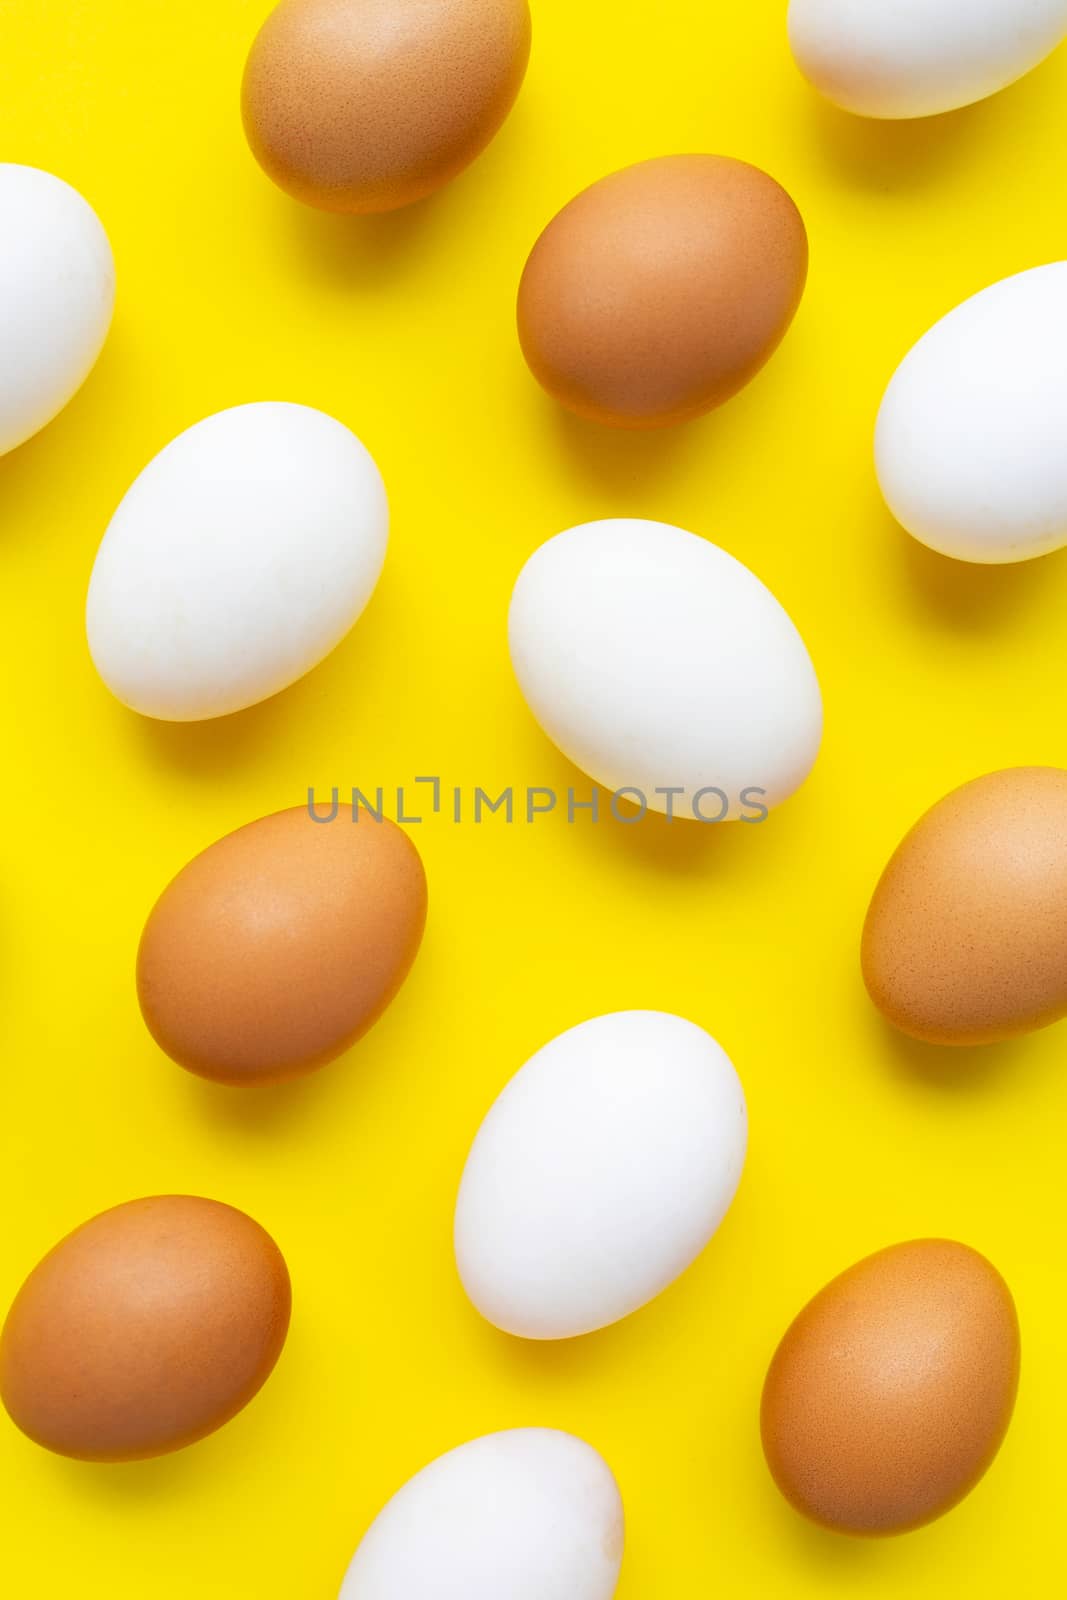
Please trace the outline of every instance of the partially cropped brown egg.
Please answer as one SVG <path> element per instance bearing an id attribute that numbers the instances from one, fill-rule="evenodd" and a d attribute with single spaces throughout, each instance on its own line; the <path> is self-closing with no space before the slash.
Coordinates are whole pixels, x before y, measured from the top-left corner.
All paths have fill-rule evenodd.
<path id="1" fill-rule="evenodd" d="M 802 297 L 809 250 L 803 221 L 789 194 L 767 173 L 736 159 L 699 154 L 652 159 L 612 174 L 583 191 L 558 214 L 538 239 L 523 274 L 518 297 L 518 333 L 527 364 L 546 391 L 569 409 L 589 419 L 624 428 L 654 428 L 695 418 L 735 395 L 767 361 L 788 329 Z"/>
<path id="2" fill-rule="evenodd" d="M 1002 1278 L 984 1257 L 962 1244 L 941 1240 L 922 1240 L 889 1247 L 853 1266 L 822 1289 L 791 1324 L 772 1360 L 762 1396 L 761 1427 L 765 1456 L 779 1488 L 796 1509 L 825 1527 L 849 1534 L 884 1535 L 912 1530 L 951 1509 L 978 1483 L 998 1451 L 1013 1413 L 1020 1366 L 1019 1328 L 1012 1296 Z"/>
<path id="3" fill-rule="evenodd" d="M 480 154 L 507 117 L 524 78 L 530 52 L 531 22 L 527 0 L 281 0 L 254 41 L 245 70 L 242 105 L 246 134 L 255 157 L 274 182 L 298 200 L 329 211 L 359 213 L 387 211 L 421 199 L 446 184 Z"/>
<path id="4" fill-rule="evenodd" d="M 164 1454 L 203 1438 L 235 1416 L 262 1387 L 280 1355 L 289 1326 L 291 1295 L 286 1264 L 271 1237 L 245 1213 L 211 1200 L 180 1195 L 135 1200 L 98 1215 L 62 1240 L 34 1269 L 17 1295 L 0 1336 L 0 1396 L 14 1423 L 34 1441 L 66 1457 L 105 1462 L 128 1461 Z"/>
<path id="5" fill-rule="evenodd" d="M 862 936 L 862 972 L 872 999 L 891 1024 L 920 1040 L 949 1045 L 972 1045 L 1008 1039 L 1067 1017 L 1067 770 L 1034 767 L 1010 769 L 982 776 L 947 795 L 920 819 L 896 850 L 874 892 Z"/>
<path id="6" fill-rule="evenodd" d="M 244 826 L 203 851 L 167 886 L 148 918 L 137 955 L 137 988 L 144 1019 L 160 1047 L 184 1068 L 207 1078 L 242 1086 L 277 1081 L 303 1074 L 337 1057 L 371 1027 L 399 989 L 418 951 L 426 917 L 426 879 L 417 850 L 400 827 L 361 808 L 338 806 L 333 821 L 314 821 L 306 807 L 289 809 Z"/>

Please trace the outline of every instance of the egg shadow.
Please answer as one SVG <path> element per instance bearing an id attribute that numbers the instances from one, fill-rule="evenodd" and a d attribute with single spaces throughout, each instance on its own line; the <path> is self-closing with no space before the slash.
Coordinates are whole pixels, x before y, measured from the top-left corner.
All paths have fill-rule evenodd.
<path id="1" fill-rule="evenodd" d="M 887 535 L 895 540 L 895 554 L 909 591 L 935 619 L 963 633 L 1010 624 L 1013 619 L 1037 605 L 1050 586 L 1050 580 L 1067 581 L 1067 564 L 1056 558 L 1064 552 L 1056 552 L 1024 562 L 990 565 L 961 561 L 933 551 L 908 534 L 886 511 L 885 516 Z"/>
<path id="2" fill-rule="evenodd" d="M 151 764 L 183 771 L 186 775 L 209 779 L 224 776 L 243 761 L 250 751 L 276 748 L 284 736 L 282 731 L 290 710 L 280 702 L 290 691 L 286 690 L 266 701 L 240 712 L 196 722 L 164 722 L 120 707 L 120 712 L 136 720 L 133 736 L 141 745 Z"/>
<path id="3" fill-rule="evenodd" d="M 398 1053 L 394 1038 L 394 1024 L 404 1022 L 400 1011 L 403 989 L 372 1028 L 339 1056 L 317 1068 L 282 1082 L 240 1085 L 219 1083 L 189 1072 L 163 1059 L 161 1069 L 169 1066 L 183 1078 L 181 1093 L 193 1116 L 216 1129 L 226 1139 L 239 1136 L 262 1141 L 292 1137 L 298 1129 L 326 1119 L 331 1125 L 360 1126 L 361 1104 L 369 1098 L 382 1095 L 384 1086 L 392 1085 L 395 1093 L 395 1062 Z"/>
<path id="4" fill-rule="evenodd" d="M 731 1290 L 731 1252 L 734 1248 L 727 1234 L 737 1226 L 737 1200 L 724 1221 L 690 1266 L 644 1305 L 610 1325 L 575 1337 L 541 1340 L 524 1338 L 501 1331 L 483 1318 L 457 1285 L 456 1294 L 462 1297 L 468 1323 L 465 1333 L 481 1366 L 519 1380 L 521 1387 L 551 1384 L 563 1397 L 568 1389 L 581 1388 L 588 1379 L 602 1380 L 607 1373 L 618 1372 L 621 1381 L 628 1370 L 658 1362 L 666 1375 L 695 1354 L 721 1316 L 727 1315 Z"/>
<path id="5" fill-rule="evenodd" d="M 48 454 L 57 449 L 56 440 L 62 441 L 67 413 L 72 409 L 77 410 L 77 395 L 58 416 L 36 433 L 0 458 L 0 508 L 7 509 L 6 502 L 15 500 L 19 497 L 34 494 L 33 475 L 49 471 Z"/>
<path id="6" fill-rule="evenodd" d="M 117 426 L 106 410 L 108 394 L 138 380 L 120 327 L 113 327 L 95 364 L 75 393 L 53 418 L 21 444 L 0 457 L 0 517 L 7 519 L 9 531 L 14 525 L 8 513 L 22 502 L 34 510 L 39 502 L 45 505 L 57 486 L 83 478 L 82 463 L 89 467 L 100 459 L 102 443 Z M 48 520 L 66 531 L 72 526 L 65 516 Z M 90 536 L 93 553 L 101 535 Z M 90 568 L 87 564 L 84 578 L 87 584 Z"/>
<path id="7" fill-rule="evenodd" d="M 944 182 L 951 169 L 965 161 L 975 145 L 988 136 L 996 137 L 997 124 L 1013 114 L 1007 90 L 1001 94 L 952 111 L 922 118 L 893 120 L 863 117 L 833 105 L 815 93 L 809 94 L 807 116 L 812 141 L 825 166 L 832 168 L 856 187 L 878 191 Z"/>
<path id="8" fill-rule="evenodd" d="M 341 288 L 372 289 L 382 284 L 394 282 L 400 269 L 421 256 L 434 233 L 442 230 L 444 219 L 441 190 L 410 205 L 387 212 L 364 215 L 325 212 L 290 200 L 282 224 L 285 248 L 298 267 L 324 283 Z"/>
<path id="9" fill-rule="evenodd" d="M 118 1462 L 85 1462 L 59 1456 L 49 1457 L 49 1465 L 56 1467 L 59 1483 L 81 1500 L 120 1510 L 192 1499 L 203 1501 L 206 1484 L 209 1497 L 215 1492 L 211 1486 L 240 1470 L 243 1461 L 267 1452 L 277 1431 L 279 1383 L 274 1367 L 260 1389 L 244 1401 L 237 1412 L 202 1437 L 167 1453 L 138 1461 Z M 279 1360 L 289 1364 L 293 1334 L 291 1327 Z"/>
<path id="10" fill-rule="evenodd" d="M 651 872 L 697 878 L 713 878 L 718 883 L 735 874 L 752 872 L 755 860 L 765 851 L 773 851 L 775 860 L 787 861 L 804 846 L 801 841 L 806 826 L 804 799 L 791 798 L 760 821 L 745 821 L 736 815 L 720 822 L 701 821 L 684 814 L 672 819 L 661 813 L 647 812 L 639 821 L 619 822 L 610 812 L 593 831 L 595 847 L 617 858 L 622 857 Z M 605 792 L 602 796 L 605 807 L 610 797 Z M 738 805 L 733 796 L 732 813 Z"/>
<path id="11" fill-rule="evenodd" d="M 846 1534 L 821 1527 L 793 1508 L 777 1488 L 768 1470 L 763 1517 L 774 1527 L 788 1547 L 788 1560 L 824 1576 L 830 1582 L 848 1581 L 850 1593 L 854 1593 L 851 1584 L 868 1583 L 874 1575 L 872 1568 L 881 1567 L 890 1556 L 896 1541 L 892 1536 L 885 1538 Z"/>
<path id="12" fill-rule="evenodd" d="M 691 876 L 736 859 L 750 842 L 741 836 L 756 834 L 764 826 L 737 822 L 703 823 L 681 813 L 674 817 L 648 809 L 641 815 L 635 802 L 620 799 L 613 808 L 613 792 L 596 783 L 549 743 L 538 750 L 527 766 L 539 774 L 527 789 L 546 788 L 557 797 L 553 813 L 546 814 L 543 821 L 565 831 L 572 848 L 609 854 L 618 862 L 656 872 Z M 569 821 L 569 791 L 574 790 L 574 822 Z M 587 807 L 595 795 L 596 817 Z"/>
<path id="13" fill-rule="evenodd" d="M 626 1336 L 626 1321 L 604 1330 L 575 1338 L 555 1340 L 529 1340 L 501 1331 L 483 1319 L 473 1306 L 467 1306 L 467 1339 L 472 1346 L 479 1366 L 488 1371 L 495 1369 L 506 1377 L 518 1379 L 522 1388 L 546 1382 L 565 1388 L 584 1383 L 586 1378 L 614 1366 L 624 1366 L 637 1342 Z"/>
<path id="14" fill-rule="evenodd" d="M 870 1019 L 870 1027 L 879 1051 L 898 1075 L 950 1094 L 977 1094 L 1025 1062 L 1027 1041 L 1025 1037 L 994 1043 L 970 1046 L 941 1045 L 918 1040 L 902 1032 L 875 1012 Z"/>
<path id="15" fill-rule="evenodd" d="M 364 214 L 328 212 L 273 193 L 270 198 L 275 202 L 275 226 L 282 231 L 284 247 L 297 265 L 332 287 L 372 290 L 395 281 L 400 273 L 415 265 L 424 265 L 428 252 L 479 225 L 513 159 L 511 143 L 520 111 L 516 106 L 486 148 L 448 182 L 421 199 L 393 210 Z M 278 213 L 278 199 L 284 200 L 286 209 Z"/>
<path id="16" fill-rule="evenodd" d="M 768 1540 L 774 1539 L 790 1569 L 801 1569 L 832 1586 L 846 1585 L 844 1591 L 853 1596 L 865 1591 L 864 1586 L 883 1580 L 885 1563 L 898 1559 L 903 1550 L 899 1537 L 850 1534 L 821 1526 L 796 1509 L 777 1486 L 761 1444 L 761 1384 L 752 1391 L 750 1410 L 756 1446 L 749 1460 L 749 1480 L 746 1497 L 751 1503 L 758 1494 L 762 1502 L 757 1509 Z M 768 1365 L 775 1347 L 772 1342 L 765 1355 Z M 906 1592 L 903 1585 L 892 1593 Z"/>
<path id="17" fill-rule="evenodd" d="M 279 749 L 301 750 L 301 734 L 314 736 L 319 710 L 338 705 L 340 685 L 349 683 L 353 705 L 358 708 L 360 687 L 365 676 L 377 673 L 384 678 L 402 639 L 403 625 L 397 621 L 389 586 L 383 577 L 366 611 L 358 618 L 347 635 L 316 665 L 293 683 L 263 701 L 239 711 L 199 721 L 171 722 L 144 716 L 116 704 L 115 712 L 130 724 L 130 738 L 137 741 L 149 762 L 208 782 L 223 777 L 247 761 L 260 755 L 275 761 Z M 307 775 L 301 773 L 288 804 L 299 805 L 306 799 Z M 336 715 L 323 725 L 336 732 Z"/>
<path id="18" fill-rule="evenodd" d="M 196 1121 L 213 1126 L 227 1139 L 235 1134 L 256 1138 L 272 1138 L 293 1133 L 295 1125 L 308 1121 L 331 1091 L 326 1076 L 344 1065 L 343 1057 L 305 1075 L 280 1083 L 233 1085 L 202 1078 L 171 1063 L 163 1062 L 161 1070 L 169 1065 L 183 1077 L 182 1097 Z"/>
<path id="19" fill-rule="evenodd" d="M 569 475 L 583 486 L 614 498 L 616 509 L 606 508 L 602 515 L 633 516 L 635 504 L 667 476 L 681 472 L 697 454 L 706 459 L 710 419 L 706 417 L 657 429 L 618 429 L 577 415 L 545 394 L 536 397 L 540 404 L 539 423 L 556 455 L 561 456 Z"/>
<path id="20" fill-rule="evenodd" d="M 220 1083 L 184 1070 L 157 1050 L 158 1070 L 176 1073 L 179 1093 L 189 1113 L 227 1139 L 237 1136 L 260 1141 L 287 1137 L 317 1121 L 356 1127 L 364 1125 L 363 1109 L 369 1102 L 393 1099 L 405 1089 L 398 1086 L 398 1064 L 404 1065 L 404 1047 L 397 1042 L 410 1037 L 411 1021 L 420 1014 L 419 982 L 426 984 L 424 993 L 433 994 L 440 979 L 435 973 L 436 948 L 429 929 L 410 971 L 378 1020 L 339 1056 L 308 1072 L 278 1083 L 236 1085 Z M 412 1095 L 418 1092 L 414 1076 L 406 1088 Z"/>
<path id="21" fill-rule="evenodd" d="M 702 822 L 687 816 L 668 818 L 665 814 L 648 811 L 642 818 L 628 822 L 619 821 L 610 811 L 608 793 L 601 791 L 602 805 L 608 811 L 594 830 L 595 845 L 604 852 L 617 857 L 621 854 L 651 871 L 687 876 L 730 871 L 752 845 L 760 824 L 743 824 L 738 821 Z"/>
<path id="22" fill-rule="evenodd" d="M 185 1492 L 190 1481 L 196 1482 L 202 1475 L 202 1470 L 192 1458 L 199 1445 L 142 1461 L 128 1462 L 85 1462 L 57 1456 L 52 1463 L 62 1486 L 78 1499 L 100 1503 L 138 1505 L 159 1501 L 168 1501 Z"/>

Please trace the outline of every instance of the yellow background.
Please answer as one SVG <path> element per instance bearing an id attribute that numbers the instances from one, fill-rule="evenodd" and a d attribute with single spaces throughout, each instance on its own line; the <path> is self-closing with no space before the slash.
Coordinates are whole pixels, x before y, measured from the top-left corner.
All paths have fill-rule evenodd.
<path id="1" fill-rule="evenodd" d="M 245 1207 L 274 1233 L 290 1262 L 296 1299 L 290 1341 L 274 1378 L 245 1414 L 212 1439 L 174 1457 L 128 1467 L 83 1466 L 46 1455 L 1 1422 L 2 1592 L 42 1600 L 333 1600 L 346 1562 L 377 1507 L 421 1464 L 471 1435 L 516 1424 L 555 1424 L 587 1436 L 616 1468 L 630 1521 L 620 1599 L 1025 1596 L 1056 1592 L 1063 1558 L 1065 1029 L 1001 1048 L 947 1054 L 890 1036 L 867 1003 L 857 971 L 858 936 L 870 889 L 896 840 L 926 806 L 967 777 L 1014 762 L 1066 763 L 1067 555 L 1013 569 L 971 569 L 923 552 L 895 527 L 876 495 L 869 444 L 879 396 L 898 359 L 936 316 L 1000 276 L 1066 254 L 1067 53 L 994 101 L 925 125 L 869 126 L 818 104 L 789 60 L 782 6 L 663 0 L 536 0 L 532 69 L 514 114 L 488 153 L 455 186 L 416 210 L 370 221 L 303 211 L 270 186 L 245 150 L 237 108 L 240 69 L 267 0 L 6 0 L 0 10 L 0 156 L 56 171 L 86 194 L 111 234 L 120 278 L 115 326 L 95 375 L 59 420 L 0 466 L 3 825 L 0 834 L 0 1010 L 5 1154 L 0 1301 L 55 1240 L 99 1209 L 146 1192 L 197 1191 Z M 271 1091 L 226 1091 L 187 1077 L 154 1048 L 136 1009 L 132 966 L 141 923 L 160 888 L 192 854 L 233 827 L 333 784 L 395 785 L 427 772 L 460 786 L 579 782 L 525 712 L 506 659 L 505 612 L 515 574 L 537 544 L 570 524 L 618 513 L 669 519 L 720 542 L 769 584 L 805 635 L 823 682 L 828 730 L 817 769 L 798 797 L 761 828 L 427 822 L 414 830 L 431 882 L 425 946 L 401 997 L 351 1056 L 307 1082 Z M 699 1265 L 650 1308 L 609 1332 L 557 1347 L 526 1347 L 482 1325 L 457 1287 L 449 1241 L 454 1194 L 469 1140 L 496 1092 L 533 1050 L 566 1026 L 612 1008 L 676 1010 L 712 1030 L 735 1059 L 751 1104 L 751 1158 L 734 1210 Z M 138 469 L 176 432 L 216 409 L 257 398 L 305 401 L 348 422 L 379 459 L 393 503 L 391 549 L 380 590 L 350 639 L 315 673 L 271 703 L 215 725 L 161 727 L 124 711 L 95 678 L 83 639 L 83 601 L 96 544 Z M 619 437 L 567 419 L 525 372 L 513 328 L 513 293 L 540 226 L 582 185 L 636 158 L 690 149 L 734 154 L 770 169 L 796 196 L 812 235 L 810 287 L 793 331 L 765 374 L 717 416 L 663 436 Z M 836 1271 L 883 1244 L 924 1234 L 954 1235 L 990 1254 L 1014 1288 L 1024 1329 L 1024 1376 L 1014 1425 L 996 1466 L 968 1502 L 934 1527 L 893 1542 L 854 1543 L 809 1528 L 781 1501 L 763 1466 L 756 1419 L 763 1371 L 780 1334 L 806 1298 Z"/>

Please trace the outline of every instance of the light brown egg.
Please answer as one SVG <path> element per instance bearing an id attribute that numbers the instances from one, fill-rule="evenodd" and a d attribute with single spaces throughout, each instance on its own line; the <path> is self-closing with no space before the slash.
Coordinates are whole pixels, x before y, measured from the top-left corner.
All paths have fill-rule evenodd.
<path id="1" fill-rule="evenodd" d="M 243 1212 L 210 1200 L 179 1195 L 136 1200 L 100 1214 L 63 1239 L 33 1270 L 14 1301 L 0 1337 L 0 1395 L 14 1423 L 34 1441 L 62 1455 L 100 1462 L 137 1460 L 177 1450 L 217 1430 L 248 1403 L 270 1375 L 284 1344 L 290 1319 L 290 1281 L 284 1260 L 270 1236 Z"/>
<path id="2" fill-rule="evenodd" d="M 894 853 L 873 895 L 862 937 L 862 972 L 871 997 L 888 1020 L 904 1032 L 927 1042 L 966 1045 L 1004 1040 L 1067 1017 L 1067 771 L 1054 768 L 1016 768 L 986 775 L 950 793 L 921 818 Z"/>
<path id="3" fill-rule="evenodd" d="M 763 1392 L 761 1422 L 764 1452 L 779 1489 L 798 1511 L 830 1529 L 852 1534 L 879 1535 L 903 1532 L 935 1519 L 960 1501 L 978 1482 L 995 1457 L 1011 1419 L 1018 1383 L 1021 1347 L 1013 1298 L 1002 1278 L 984 1257 L 960 1243 L 923 1240 L 892 1246 L 854 1265 L 819 1292 L 789 1327 L 771 1363 Z"/>
<path id="4" fill-rule="evenodd" d="M 137 988 L 144 1019 L 160 1047 L 184 1068 L 208 1078 L 239 1085 L 278 1081 L 310 1071 L 340 1055 L 374 1023 L 400 987 L 417 953 L 425 922 L 427 897 L 423 865 L 409 837 L 391 821 L 341 805 L 333 822 L 314 821 L 303 806 L 260 819 L 223 838 L 190 862 L 164 891 L 148 918 L 137 957 Z"/>
<path id="5" fill-rule="evenodd" d="M 366 213 L 392 210 L 427 196 L 455 177 L 486 147 L 507 116 L 522 84 L 530 52 L 531 20 L 526 0 L 282 0 L 258 34 L 247 61 L 242 100 L 245 131 L 255 157 L 274 182 L 296 199 L 328 211 Z"/>
<path id="6" fill-rule="evenodd" d="M 550 395 L 580 416 L 624 428 L 656 428 L 694 418 L 728 400 L 761 369 L 784 336 L 799 305 L 806 279 L 808 250 L 805 228 L 795 204 L 779 183 L 757 168 L 730 158 L 697 154 L 653 159 L 612 174 L 579 194 L 549 224 L 532 250 L 518 293 L 518 323 L 521 346 L 533 374 Z"/>

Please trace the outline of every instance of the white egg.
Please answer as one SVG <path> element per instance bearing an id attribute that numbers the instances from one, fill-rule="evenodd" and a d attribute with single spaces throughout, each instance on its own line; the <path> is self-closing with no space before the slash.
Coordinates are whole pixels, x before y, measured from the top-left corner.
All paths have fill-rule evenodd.
<path id="1" fill-rule="evenodd" d="M 634 803 L 662 813 L 712 822 L 740 818 L 757 821 L 801 784 L 816 758 L 822 731 L 821 693 L 807 649 L 787 614 L 758 578 L 726 552 L 682 529 L 657 522 L 623 519 L 589 523 L 560 534 L 535 551 L 518 577 L 510 606 L 509 637 L 512 662 L 525 699 L 544 732 L 581 770 L 611 791 L 634 790 Z"/>
<path id="2" fill-rule="evenodd" d="M 321 412 L 296 404 L 264 403 L 239 406 L 207 418 L 178 436 L 143 470 L 123 499 L 100 545 L 89 588 L 86 618 L 90 652 L 102 679 L 122 703 L 148 716 L 173 721 L 203 720 L 243 709 L 287 687 L 320 662 L 351 629 L 373 592 L 387 551 L 388 507 L 381 476 L 366 449 L 344 425 Z"/>
<path id="3" fill-rule="evenodd" d="M 437 1459 L 408 1482 L 381 1511 L 357 1549 L 341 1589 L 340 1600 L 609 1600 L 616 1592 L 624 1541 L 623 1509 L 613 1474 L 595 1450 L 572 1435 L 547 1429 L 517 1429 L 478 1438 Z"/>
<path id="4" fill-rule="evenodd" d="M 577 1336 L 611 1324 L 646 1304 L 682 1273 L 705 1248 L 731 1204 L 741 1176 L 747 1143 L 746 1104 L 738 1076 L 722 1048 L 697 1025 L 664 1012 L 630 1011 L 595 1018 L 565 1032 L 538 1051 L 506 1086 L 482 1124 L 465 1165 L 455 1215 L 455 1251 L 461 1280 L 475 1307 L 496 1327 L 522 1337 L 543 1340 Z"/>
<path id="5" fill-rule="evenodd" d="M 1002 280 L 963 303 L 935 325 L 910 351 L 892 378 L 880 408 L 875 441 L 876 467 L 882 491 L 893 514 L 916 539 L 941 553 L 967 562 L 1001 564 L 1037 557 L 1067 544 L 1067 262 L 1057 262 Z"/>
<path id="6" fill-rule="evenodd" d="M 110 327 L 115 299 L 115 268 L 109 241 L 95 212 L 76 190 L 47 172 L 16 164 L 0 164 L 0 456 L 16 448 L 49 423 L 77 392 L 94 366 Z"/>
<path id="7" fill-rule="evenodd" d="M 826 98 L 845 109 L 869 117 L 887 119 L 916 118 L 950 111 L 998 92 L 1040 64 L 1067 34 L 1067 0 L 791 0 L 788 23 L 793 54 L 803 74 Z"/>

